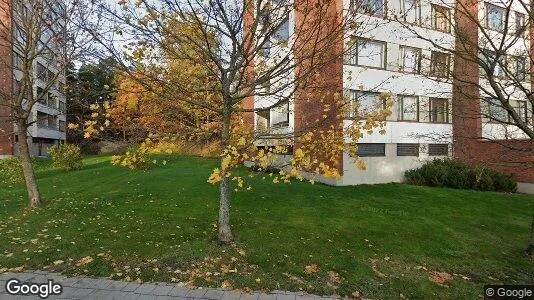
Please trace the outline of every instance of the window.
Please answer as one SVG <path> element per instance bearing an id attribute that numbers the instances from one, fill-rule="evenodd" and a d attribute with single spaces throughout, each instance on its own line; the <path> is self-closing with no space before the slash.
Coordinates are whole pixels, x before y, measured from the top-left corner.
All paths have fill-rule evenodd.
<path id="1" fill-rule="evenodd" d="M 405 143 L 401 144 L 397 144 L 397 156 L 419 156 L 419 144 L 411 143 Z"/>
<path id="2" fill-rule="evenodd" d="M 269 129 L 270 127 L 270 110 L 266 109 L 265 110 L 261 110 L 257 112 L 256 113 L 256 130 L 261 131 L 265 131 Z"/>
<path id="3" fill-rule="evenodd" d="M 284 127 L 289 125 L 289 102 L 284 102 L 286 103 L 282 103 L 276 107 L 271 110 L 272 120 L 272 127 Z"/>
<path id="4" fill-rule="evenodd" d="M 384 5 L 382 0 L 351 0 L 350 7 L 351 11 L 355 11 L 359 13 L 365 14 L 378 17 L 383 17 L 384 15 Z"/>
<path id="5" fill-rule="evenodd" d="M 419 113 L 418 115 L 419 107 L 419 98 L 416 96 L 399 96 L 399 120 L 406 121 L 418 121 L 419 119 Z"/>
<path id="6" fill-rule="evenodd" d="M 59 102 L 59 111 L 63 113 L 67 112 L 66 111 L 66 104 L 64 102 L 60 101 Z"/>
<path id="7" fill-rule="evenodd" d="M 515 76 L 516 80 L 520 81 L 524 81 L 526 77 L 526 59 L 523 57 L 515 57 Z"/>
<path id="8" fill-rule="evenodd" d="M 44 113 L 40 112 L 37 112 L 37 127 L 42 128 L 48 128 L 48 115 Z"/>
<path id="9" fill-rule="evenodd" d="M 47 100 L 47 105 L 50 107 L 56 108 L 56 96 L 51 93 L 48 93 Z"/>
<path id="10" fill-rule="evenodd" d="M 527 111 L 527 103 L 528 102 L 519 100 L 515 102 L 515 106 L 514 109 L 519 116 L 520 120 L 524 122 L 527 122 L 528 118 Z"/>
<path id="11" fill-rule="evenodd" d="M 497 60 L 496 53 L 493 51 L 487 50 L 483 50 L 483 58 L 487 67 L 487 69 L 492 70 L 492 72 L 493 76 L 498 77 L 503 77 L 504 75 L 504 66 L 506 66 L 506 58 L 504 55 L 500 55 L 498 59 L 499 60 L 496 64 L 495 61 Z"/>
<path id="12" fill-rule="evenodd" d="M 508 120 L 508 113 L 506 109 L 502 106 L 501 102 L 497 99 L 487 99 L 488 109 L 487 114 L 490 121 L 497 122 L 507 122 Z"/>
<path id="13" fill-rule="evenodd" d="M 435 98 L 431 98 L 429 99 L 430 103 L 430 122 L 435 123 L 448 123 L 448 115 L 449 110 L 448 105 L 448 101 L 447 99 Z"/>
<path id="14" fill-rule="evenodd" d="M 441 78 L 448 78 L 449 76 L 450 64 L 450 55 L 446 53 L 436 51 L 432 51 L 431 54 L 431 66 L 430 75 L 433 76 Z"/>
<path id="15" fill-rule="evenodd" d="M 447 156 L 448 154 L 448 144 L 429 144 L 428 151 L 428 155 L 431 156 Z"/>
<path id="16" fill-rule="evenodd" d="M 413 24 L 420 24 L 421 20 L 421 5 L 419 0 L 399 0 L 401 1 L 400 5 L 401 9 L 401 17 L 405 22 Z"/>
<path id="17" fill-rule="evenodd" d="M 412 47 L 404 46 L 400 46 L 400 71 L 412 73 L 419 73 L 421 64 L 421 49 Z"/>
<path id="18" fill-rule="evenodd" d="M 61 120 L 59 122 L 59 131 L 64 132 L 66 131 L 66 122 Z"/>
<path id="19" fill-rule="evenodd" d="M 47 103 L 47 95 L 43 89 L 39 87 L 37 87 L 37 96 L 38 102 L 46 105 Z"/>
<path id="20" fill-rule="evenodd" d="M 264 40 L 262 42 L 264 43 L 261 45 L 261 49 L 262 55 L 266 58 L 270 57 L 271 40 L 270 42 L 269 32 L 271 29 L 270 19 L 268 15 L 266 14 L 265 14 L 260 17 L 259 24 L 261 29 L 263 33 Z"/>
<path id="21" fill-rule="evenodd" d="M 451 22 L 450 14 L 450 10 L 446 7 L 433 4 L 432 3 L 433 23 L 433 29 L 444 32 L 450 32 L 450 20 Z"/>
<path id="22" fill-rule="evenodd" d="M 37 77 L 41 80 L 46 81 L 48 75 L 48 71 L 45 66 L 40 63 L 37 63 L 37 68 L 36 66 L 37 72 Z"/>
<path id="23" fill-rule="evenodd" d="M 380 157 L 385 156 L 385 144 L 383 143 L 360 143 L 358 144 L 358 148 L 357 155 L 360 157 Z"/>
<path id="24" fill-rule="evenodd" d="M 496 6 L 492 4 L 486 3 L 486 28 L 498 31 L 503 31 L 504 25 L 504 14 L 505 10 L 503 8 Z"/>
<path id="25" fill-rule="evenodd" d="M 386 43 L 384 42 L 364 39 L 357 39 L 355 43 L 350 48 L 347 54 L 345 59 L 345 63 L 348 64 L 368 67 L 385 69 L 386 47 Z"/>
<path id="26" fill-rule="evenodd" d="M 384 104 L 380 97 L 380 93 L 374 92 L 362 92 L 354 90 L 345 90 L 344 93 L 345 98 L 349 101 L 348 106 L 348 111 L 347 116 L 352 118 L 357 117 L 364 117 L 376 111 L 384 108 Z"/>
<path id="27" fill-rule="evenodd" d="M 286 16 L 280 23 L 278 28 L 274 34 L 273 36 L 279 44 L 283 44 L 281 43 L 286 42 L 289 40 L 289 17 L 286 13 Z"/>
<path id="28" fill-rule="evenodd" d="M 521 13 L 517 12 L 515 14 L 515 34 L 519 36 L 523 35 L 523 34 L 525 31 L 525 15 Z"/>

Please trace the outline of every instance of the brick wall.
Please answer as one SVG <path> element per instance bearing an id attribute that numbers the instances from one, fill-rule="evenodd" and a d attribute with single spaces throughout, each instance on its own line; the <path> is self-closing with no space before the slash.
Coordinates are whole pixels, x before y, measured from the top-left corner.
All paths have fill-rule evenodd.
<path id="1" fill-rule="evenodd" d="M 454 77 L 452 106 L 453 110 L 453 132 L 454 156 L 459 159 L 471 165 L 485 165 L 499 171 L 513 176 L 515 180 L 521 182 L 534 183 L 534 142 L 530 140 L 492 141 L 482 139 L 482 124 L 480 106 L 480 92 L 478 87 L 479 75 L 479 67 L 477 63 L 465 58 L 475 56 L 478 50 L 457 38 L 456 43 L 456 50 L 459 54 L 454 56 Z M 469 14 L 477 15 L 478 1 L 468 0 L 463 0 L 465 6 L 461 8 L 457 3 L 456 18 L 457 27 L 463 29 L 463 34 L 470 37 L 474 41 L 478 40 L 478 31 L 477 24 L 471 21 L 467 15 L 463 13 L 466 7 L 470 8 Z M 533 42 L 531 38 L 531 49 L 534 49 Z M 531 37 L 533 33 L 531 28 Z"/>
<path id="2" fill-rule="evenodd" d="M 12 102 L 9 99 L 12 95 L 13 74 L 12 67 L 13 56 L 11 43 L 7 42 L 11 40 L 11 30 L 2 28 L 0 35 L 0 92 L 3 96 L 1 97 L 8 97 L 8 103 Z M 13 155 L 13 142 L 12 138 L 13 126 L 9 121 L 11 113 L 11 107 L 4 105 L 0 105 L 0 155 Z M 10 16 L 3 13 L 6 11 L 3 7 L 0 11 L 0 18 L 9 20 Z M 4 2 L 0 5 L 8 5 L 8 2 Z M 9 24 L 11 22 L 2 22 L 5 24 Z"/>

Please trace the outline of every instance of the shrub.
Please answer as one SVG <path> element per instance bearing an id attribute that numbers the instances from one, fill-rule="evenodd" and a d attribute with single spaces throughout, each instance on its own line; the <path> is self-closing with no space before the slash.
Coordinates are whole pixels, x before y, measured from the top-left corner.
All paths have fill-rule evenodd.
<path id="1" fill-rule="evenodd" d="M 22 166 L 19 158 L 15 157 L 8 157 L 10 158 L 0 159 L 0 180 L 6 183 L 11 184 L 17 185 L 22 184 L 25 182 Z"/>
<path id="2" fill-rule="evenodd" d="M 409 170 L 405 172 L 405 180 L 407 184 L 441 187 L 446 187 L 460 189 L 469 189 L 485 191 L 514 192 L 517 190 L 517 185 L 510 177 L 495 171 L 486 167 L 479 167 L 473 168 L 453 159 L 446 158 L 444 159 L 437 159 L 427 162 L 418 169 Z"/>
<path id="3" fill-rule="evenodd" d="M 74 170 L 81 169 L 83 165 L 81 151 L 79 147 L 75 145 L 71 144 L 61 144 L 53 146 L 49 150 L 49 154 L 51 155 L 53 162 L 53 166 L 56 168 L 60 168 L 68 170 Z"/>

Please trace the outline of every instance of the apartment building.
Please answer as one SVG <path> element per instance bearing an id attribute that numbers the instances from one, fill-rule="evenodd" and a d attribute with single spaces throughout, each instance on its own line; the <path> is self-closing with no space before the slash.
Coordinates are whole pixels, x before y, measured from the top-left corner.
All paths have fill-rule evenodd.
<path id="1" fill-rule="evenodd" d="M 16 93 L 23 75 L 22 70 L 25 62 L 32 64 L 33 70 L 32 91 L 38 101 L 33 105 L 28 122 L 31 123 L 27 131 L 29 148 L 31 156 L 47 156 L 49 147 L 66 141 L 66 105 L 64 55 L 64 40 L 57 37 L 64 37 L 66 23 L 65 4 L 61 1 L 14 1 L 8 9 L 9 13 L 3 16 L 11 18 L 12 30 L 12 41 L 9 46 L 2 48 L 2 90 L 12 96 Z M 0 106 L 0 114 L 3 118 L 2 128 L 4 133 L 0 135 L 0 157 L 18 154 L 18 128 L 6 122 L 7 118 L 12 112 L 13 107 L 9 105 Z M 40 36 L 36 50 L 36 58 L 26 59 L 22 49 L 29 49 L 26 43 L 30 43 L 26 31 L 31 29 L 28 24 L 30 17 L 37 12 L 43 15 L 41 20 L 51 20 L 32 33 L 39 32 Z M 41 7 L 34 10 L 33 5 L 38 5 Z"/>
<path id="2" fill-rule="evenodd" d="M 365 134 L 358 142 L 358 155 L 366 164 L 366 170 L 361 170 L 355 166 L 346 152 L 343 156 L 340 171 L 343 177 L 335 182 L 323 180 L 328 183 L 337 185 L 371 184 L 403 181 L 404 171 L 421 166 L 424 162 L 434 158 L 454 156 L 469 162 L 480 163 L 485 161 L 472 159 L 481 150 L 473 146 L 474 141 L 478 142 L 491 140 L 514 139 L 523 144 L 532 144 L 514 125 L 497 124 L 496 119 L 507 118 L 508 112 L 488 99 L 483 101 L 484 78 L 480 76 L 478 64 L 464 60 L 459 60 L 451 55 L 458 43 L 453 33 L 453 26 L 470 26 L 473 40 L 478 41 L 478 28 L 470 18 L 459 18 L 459 24 L 453 23 L 458 9 L 455 0 L 337 0 L 334 10 L 345 18 L 347 14 L 353 14 L 358 25 L 356 30 L 346 30 L 343 43 L 343 62 L 333 62 L 321 76 L 330 81 L 333 91 L 340 92 L 358 106 L 358 112 L 350 112 L 344 120 L 345 126 L 354 122 L 350 113 L 360 113 L 375 109 L 381 93 L 389 93 L 394 101 L 393 114 L 386 120 L 385 135 L 376 131 L 371 134 Z M 285 105 L 256 113 L 254 120 L 255 129 L 288 134 L 297 130 L 302 126 L 299 116 L 317 109 L 317 104 L 304 104 L 297 94 Z M 498 1 L 464 2 L 489 30 L 497 30 L 503 26 L 506 11 Z M 530 36 L 526 33 L 511 50 L 515 54 L 509 56 L 516 71 L 530 88 L 529 61 Z M 499 170 L 511 174 L 526 187 L 534 183 L 533 170 L 519 171 L 513 167 L 501 168 L 497 166 Z M 513 105 L 524 118 L 532 120 L 532 109 L 518 93 Z M 511 24 L 519 28 L 524 25 L 526 12 L 520 4 L 512 8 Z M 284 36 L 291 36 L 299 22 L 294 12 L 289 14 Z M 464 72 L 469 79 L 481 83 L 481 87 L 461 88 L 462 77 L 453 72 Z M 255 96 L 252 102 L 255 108 L 267 107 L 273 103 L 272 98 Z M 477 113 L 470 115 L 457 113 L 456 106 L 463 109 L 466 104 Z M 503 154 L 490 156 L 492 160 L 502 162 Z M 516 158 L 526 155 L 522 152 L 511 156 Z M 486 144 L 481 146 L 487 152 L 490 147 Z M 503 149 L 505 153 L 510 156 L 509 149 Z"/>

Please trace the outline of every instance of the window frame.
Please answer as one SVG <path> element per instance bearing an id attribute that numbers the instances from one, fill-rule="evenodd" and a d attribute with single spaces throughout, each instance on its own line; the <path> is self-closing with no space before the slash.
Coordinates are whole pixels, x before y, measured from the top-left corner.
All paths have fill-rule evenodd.
<path id="1" fill-rule="evenodd" d="M 420 153 L 420 144 L 418 143 L 398 143 L 396 144 L 397 156 L 402 157 L 419 157 Z M 415 147 L 415 153 L 403 152 L 398 151 L 401 150 L 403 146 L 404 147 L 409 147 L 407 146 L 414 147 Z"/>
<path id="2" fill-rule="evenodd" d="M 386 157 L 386 152 L 385 148 L 386 144 L 384 143 L 358 143 L 358 147 L 357 152 L 356 151 L 358 157 Z M 360 152 L 362 144 L 363 145 L 377 145 L 377 146 L 381 145 L 381 151 L 379 154 L 378 152 L 372 153 L 366 153 L 365 155 L 361 155 Z"/>
<path id="3" fill-rule="evenodd" d="M 385 70 L 387 65 L 387 42 L 383 41 L 370 39 L 366 38 L 356 37 L 356 41 L 352 47 L 355 47 L 355 66 L 367 68 Z M 381 44 L 382 46 L 382 62 L 381 67 L 369 66 L 360 64 L 359 56 L 359 52 L 358 50 L 361 41 L 362 41 Z"/>
<path id="4" fill-rule="evenodd" d="M 489 123 L 500 124 L 509 122 L 510 116 L 508 112 L 504 106 L 502 106 L 502 104 L 499 99 L 487 98 L 485 98 L 485 99 L 487 106 L 487 115 L 486 113 L 488 120 Z M 492 112 L 492 107 L 497 107 L 501 109 L 506 114 L 502 120 L 500 119 L 495 118 L 493 113 Z M 497 104 L 494 104 L 494 101 L 497 101 Z"/>
<path id="5" fill-rule="evenodd" d="M 499 6 L 492 3 L 486 2 L 485 3 L 485 25 L 486 29 L 487 29 L 495 31 L 502 33 L 504 32 L 504 24 L 505 22 L 504 17 L 505 13 L 505 9 Z M 491 24 L 489 22 L 490 18 L 487 16 L 489 16 L 490 8 L 492 8 L 492 7 L 502 11 L 502 17 L 501 28 L 499 29 L 491 28 L 489 24 Z"/>
<path id="6" fill-rule="evenodd" d="M 409 122 L 416 122 L 416 123 L 420 121 L 420 97 L 416 95 L 398 95 L 398 101 L 399 105 L 398 114 L 398 118 L 397 116 L 398 121 Z M 416 100 L 416 105 L 417 103 L 416 112 L 416 119 L 414 120 L 408 120 L 404 118 L 404 98 L 408 98 L 408 97 L 417 99 Z"/>
<path id="7" fill-rule="evenodd" d="M 400 55 L 399 60 L 400 58 L 399 70 L 400 72 L 412 74 L 419 74 L 421 73 L 422 49 L 420 48 L 409 46 L 404 45 L 400 45 L 399 48 Z M 416 50 L 418 54 L 417 63 L 417 69 L 415 72 L 407 71 L 405 69 L 405 61 L 406 53 L 404 49 L 409 49 Z"/>
<path id="8" fill-rule="evenodd" d="M 378 103 L 379 100 L 380 102 L 380 96 L 381 92 L 369 91 L 363 91 L 351 89 L 344 89 L 343 92 L 345 97 L 349 98 L 348 112 L 346 114 L 345 118 L 348 119 L 364 118 L 368 115 L 362 114 L 361 114 L 354 109 L 354 103 L 360 102 L 360 98 L 362 94 L 375 94 L 376 98 L 375 102 Z M 380 109 L 384 109 L 386 105 L 385 101 L 382 101 Z M 352 95 L 348 96 L 349 92 Z"/>
<path id="9" fill-rule="evenodd" d="M 515 30 L 514 34 L 517 36 L 524 36 L 528 30 L 526 30 L 525 25 L 526 18 L 525 14 L 521 13 L 516 11 L 514 15 L 515 25 Z M 519 24 L 518 20 L 522 20 L 520 28 L 519 26 L 520 22 Z"/>
<path id="10" fill-rule="evenodd" d="M 429 123 L 438 124 L 448 124 L 450 123 L 449 112 L 450 107 L 448 98 L 429 97 Z M 437 101 L 444 102 L 445 104 L 445 122 L 439 122 L 435 121 L 433 115 L 434 117 L 433 111 L 434 113 L 433 107 L 434 109 L 433 103 Z"/>
<path id="11" fill-rule="evenodd" d="M 365 11 L 361 9 L 362 7 L 361 3 L 364 1 L 370 1 L 368 0 L 350 0 L 349 7 L 349 11 L 353 12 L 374 17 L 384 19 L 388 18 L 387 17 L 387 0 L 379 0 L 382 2 L 381 11 L 381 15 L 377 15 L 374 13 Z M 355 5 L 359 3 L 361 5 Z"/>
<path id="12" fill-rule="evenodd" d="M 449 156 L 449 144 L 444 144 L 435 143 L 431 144 L 428 144 L 428 156 Z M 438 150 L 436 149 L 435 148 L 433 153 L 432 149 L 433 147 L 437 147 L 437 146 L 441 147 L 445 147 L 446 150 L 446 154 L 436 153 L 435 150 Z"/>
<path id="13" fill-rule="evenodd" d="M 432 27 L 432 29 L 441 32 L 447 33 L 451 33 L 451 9 L 445 6 L 437 4 L 432 3 L 431 6 Z M 438 28 L 437 23 L 438 25 L 437 20 L 436 16 L 437 16 L 436 12 L 440 10 L 444 10 L 446 13 L 447 28 L 443 30 Z"/>
<path id="14" fill-rule="evenodd" d="M 451 56 L 449 53 L 438 51 L 433 50 L 431 51 L 430 70 L 430 74 L 428 74 L 432 77 L 448 79 L 450 78 L 451 69 L 450 71 L 451 65 Z M 437 54 L 446 56 L 446 75 L 444 76 L 437 76 L 436 68 L 437 64 L 436 59 Z"/>
<path id="15" fill-rule="evenodd" d="M 405 23 L 419 26 L 422 24 L 421 9 L 421 0 L 414 0 L 415 4 L 416 14 L 417 20 L 414 22 L 410 22 L 406 20 L 407 13 L 408 11 L 406 8 L 406 0 L 400 0 L 400 7 L 402 19 Z"/>

